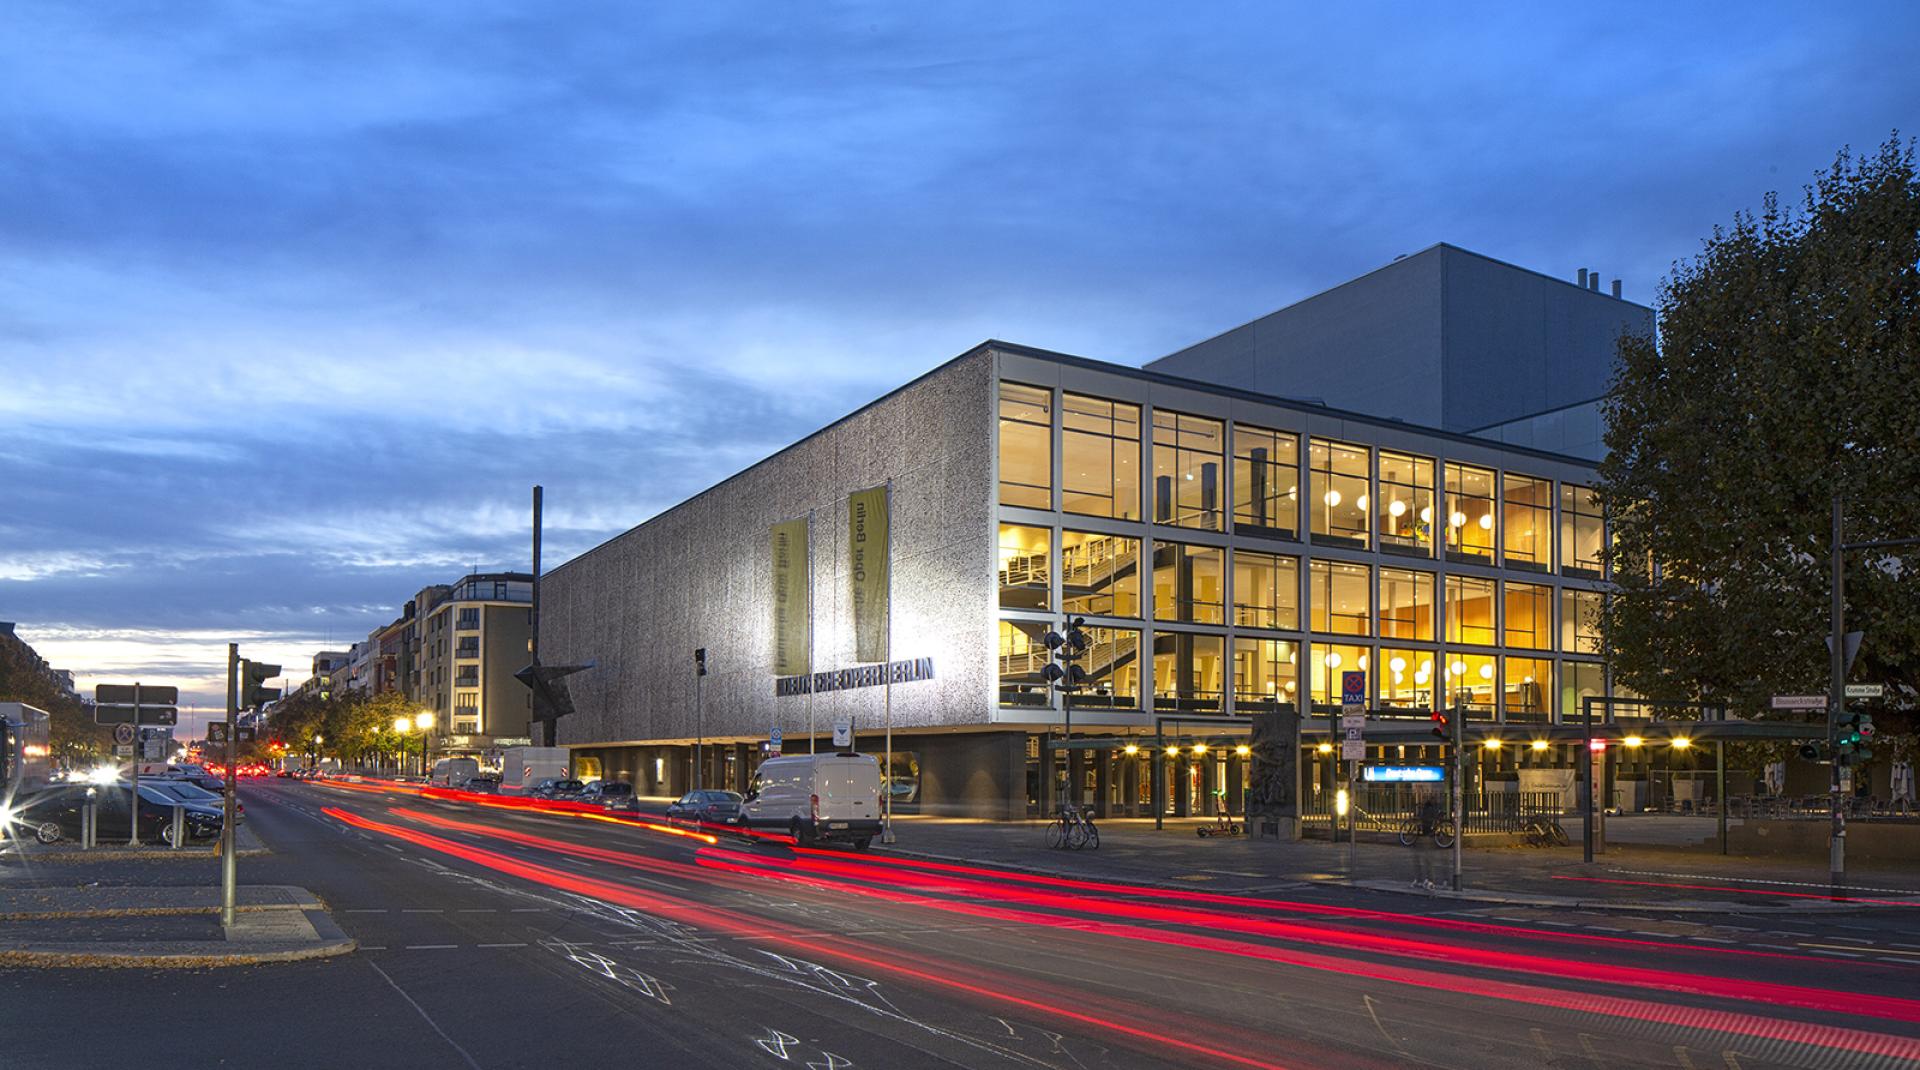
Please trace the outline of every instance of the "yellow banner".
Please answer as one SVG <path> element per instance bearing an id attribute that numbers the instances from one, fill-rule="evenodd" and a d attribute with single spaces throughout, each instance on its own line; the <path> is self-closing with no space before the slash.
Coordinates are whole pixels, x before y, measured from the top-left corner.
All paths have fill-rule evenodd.
<path id="1" fill-rule="evenodd" d="M 890 582 L 888 489 L 885 485 L 851 493 L 848 500 L 850 563 L 850 594 L 856 643 L 855 661 L 863 663 L 888 661 L 887 634 L 888 595 Z"/>
<path id="2" fill-rule="evenodd" d="M 771 525 L 773 602 L 773 672 L 777 677 L 810 673 L 810 608 L 809 604 L 808 519 L 801 518 Z"/>

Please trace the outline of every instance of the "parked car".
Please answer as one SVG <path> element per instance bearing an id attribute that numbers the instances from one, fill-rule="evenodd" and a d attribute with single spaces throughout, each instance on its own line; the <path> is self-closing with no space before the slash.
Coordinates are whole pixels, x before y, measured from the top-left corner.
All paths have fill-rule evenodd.
<path id="1" fill-rule="evenodd" d="M 464 784 L 464 790 L 475 793 L 496 794 L 500 791 L 501 777 L 493 774 L 483 774 L 471 778 Z"/>
<path id="2" fill-rule="evenodd" d="M 226 784 L 223 778 L 202 772 L 204 773 L 193 773 L 169 774 L 169 778 L 193 785 L 215 795 L 224 796 Z"/>
<path id="3" fill-rule="evenodd" d="M 581 780 L 566 778 L 542 778 L 529 794 L 534 798 L 553 800 L 576 800 L 585 787 Z"/>
<path id="4" fill-rule="evenodd" d="M 577 801 L 599 805 L 611 812 L 636 812 L 641 808 L 631 783 L 622 781 L 609 781 L 601 780 L 585 786 Z"/>
<path id="5" fill-rule="evenodd" d="M 703 789 L 690 792 L 667 806 L 666 817 L 670 823 L 736 825 L 740 823 L 743 795 L 732 791 L 711 789 Z"/>
<path id="6" fill-rule="evenodd" d="M 172 777 L 142 779 L 142 788 L 150 786 L 175 797 L 185 804 L 212 807 L 220 810 L 224 804 L 224 796 L 206 790 L 186 780 Z M 236 819 L 244 818 L 244 803 L 237 798 L 234 803 Z"/>
<path id="7" fill-rule="evenodd" d="M 51 844 L 66 839 L 79 839 L 82 833 L 83 809 L 90 795 L 97 807 L 96 837 L 101 843 L 125 842 L 129 836 L 130 785 L 120 783 L 103 785 L 63 785 L 14 802 L 11 823 L 15 829 L 32 834 L 41 844 Z M 173 809 L 177 797 L 142 784 L 138 809 L 140 840 L 171 843 Z M 188 804 L 184 816 L 189 840 L 205 840 L 219 836 L 222 823 L 221 810 L 211 806 Z"/>
<path id="8" fill-rule="evenodd" d="M 880 832 L 880 775 L 877 761 L 870 755 L 838 753 L 770 758 L 759 766 L 752 788 L 743 799 L 741 824 L 751 827 L 776 829 L 790 833 L 800 846 L 830 840 L 850 843 L 863 851 Z"/>

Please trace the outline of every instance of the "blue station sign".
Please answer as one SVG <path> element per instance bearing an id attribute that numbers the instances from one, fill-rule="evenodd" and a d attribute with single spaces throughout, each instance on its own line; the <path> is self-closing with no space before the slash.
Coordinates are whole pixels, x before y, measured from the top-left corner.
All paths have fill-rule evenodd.
<path id="1" fill-rule="evenodd" d="M 1365 782 L 1388 783 L 1438 783 L 1445 781 L 1445 771 L 1443 766 L 1392 766 L 1370 765 L 1363 768 L 1363 778 Z"/>

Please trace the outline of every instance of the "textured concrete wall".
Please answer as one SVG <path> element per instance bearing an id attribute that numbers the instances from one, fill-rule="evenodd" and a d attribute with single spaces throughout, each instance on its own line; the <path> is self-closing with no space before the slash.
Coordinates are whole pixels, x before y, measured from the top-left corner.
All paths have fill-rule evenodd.
<path id="1" fill-rule="evenodd" d="M 892 478 L 893 659 L 932 657 L 937 679 L 892 687 L 895 726 L 977 725 L 988 719 L 994 679 L 992 459 L 995 413 L 991 392 L 992 353 L 981 351 L 960 359 L 553 571 L 544 579 L 540 648 L 547 665 L 598 661 L 597 667 L 568 678 L 578 712 L 559 721 L 560 744 L 687 739 L 696 734 L 692 651 L 707 647 L 711 674 L 704 681 L 704 735 L 763 739 L 772 725 L 797 740 L 808 726 L 808 697 L 773 695 L 770 524 L 814 512 L 812 547 L 816 671 L 854 666 L 849 601 L 846 496 Z M 813 696 L 813 722 L 824 735 L 838 719 L 854 719 L 863 733 L 882 723 L 882 688 L 872 687 Z"/>

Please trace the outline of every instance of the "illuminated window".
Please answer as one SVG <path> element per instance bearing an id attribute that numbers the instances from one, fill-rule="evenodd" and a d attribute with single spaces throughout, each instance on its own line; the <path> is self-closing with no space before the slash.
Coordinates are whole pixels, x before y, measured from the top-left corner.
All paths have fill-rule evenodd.
<path id="1" fill-rule="evenodd" d="M 1093 626 L 1085 629 L 1091 642 L 1080 663 L 1090 678 L 1088 685 L 1071 697 L 1074 708 L 1134 709 L 1139 707 L 1141 663 L 1139 655 L 1141 633 L 1136 630 Z"/>
<path id="2" fill-rule="evenodd" d="M 999 570 L 1000 606 L 1004 608 L 1043 610 L 1050 608 L 1049 587 L 1049 568 L 1050 530 L 1045 528 L 1021 525 L 1001 524 L 999 528 Z"/>
<path id="3" fill-rule="evenodd" d="M 1600 620 L 1603 607 L 1602 595 L 1598 592 L 1563 588 L 1561 599 L 1561 650 L 1568 653 L 1597 654 L 1601 652 Z"/>
<path id="4" fill-rule="evenodd" d="M 1582 702 L 1583 698 L 1604 696 L 1604 666 L 1598 663 L 1568 661 L 1562 663 L 1560 681 L 1560 707 L 1562 720 L 1571 723 L 1582 717 Z M 1603 706 L 1596 706 L 1594 714 L 1597 723 L 1606 720 L 1607 712 Z"/>
<path id="5" fill-rule="evenodd" d="M 1311 646 L 1310 666 L 1311 702 L 1320 705 L 1340 705 L 1343 693 L 1343 673 L 1351 671 L 1369 672 L 1371 667 L 1370 648 L 1365 646 L 1316 643 Z"/>
<path id="6" fill-rule="evenodd" d="M 1232 556 L 1234 568 L 1234 621 L 1237 626 L 1292 631 L 1300 627 L 1298 607 L 1299 561 L 1296 557 L 1236 549 Z"/>
<path id="7" fill-rule="evenodd" d="M 1505 715 L 1510 720 L 1544 721 L 1551 715 L 1554 694 L 1552 683 L 1553 663 L 1546 658 L 1506 657 L 1504 661 L 1504 683 L 1503 694 Z"/>
<path id="8" fill-rule="evenodd" d="M 1310 562 L 1309 593 L 1312 630 L 1325 633 L 1366 636 L 1370 634 L 1372 579 L 1370 566 L 1314 559 Z"/>
<path id="9" fill-rule="evenodd" d="M 1495 658 L 1490 655 L 1449 650 L 1442 653 L 1443 669 L 1442 676 L 1446 686 L 1442 699 L 1450 705 L 1457 701 L 1463 703 L 1473 714 L 1490 716 L 1495 711 L 1498 692 L 1498 672 Z"/>
<path id="10" fill-rule="evenodd" d="M 1435 637 L 1435 593 L 1434 578 L 1431 573 L 1383 567 L 1380 571 L 1379 634 L 1383 638 L 1431 642 Z"/>
<path id="11" fill-rule="evenodd" d="M 1560 567 L 1564 574 L 1598 578 L 1603 574 L 1604 522 L 1598 498 L 1591 488 L 1572 484 L 1562 484 L 1560 488 Z"/>
<path id="12" fill-rule="evenodd" d="M 1504 476 L 1502 505 L 1504 521 L 1502 560 L 1507 567 L 1549 571 L 1552 561 L 1552 485 L 1550 481 L 1509 473 Z"/>
<path id="13" fill-rule="evenodd" d="M 1508 581 L 1504 585 L 1504 633 L 1506 646 L 1530 649 L 1552 649 L 1552 588 L 1542 585 Z"/>
<path id="14" fill-rule="evenodd" d="M 1379 485 L 1376 515 L 1381 551 L 1429 557 L 1433 554 L 1434 536 L 1434 464 L 1433 460 L 1383 450 L 1379 454 Z"/>
<path id="15" fill-rule="evenodd" d="M 1047 509 L 1051 507 L 1051 391 L 1042 388 L 1003 382 L 1000 389 L 999 430 L 1000 502 L 1005 505 Z"/>
<path id="16" fill-rule="evenodd" d="M 1311 530 L 1315 542 L 1366 548 L 1369 528 L 1369 452 L 1367 448 L 1315 438 L 1310 440 L 1309 453 L 1311 472 L 1310 502 Z"/>
<path id="17" fill-rule="evenodd" d="M 1157 620 L 1207 624 L 1223 624 L 1224 608 L 1224 577 L 1222 565 L 1225 551 L 1220 548 L 1155 541 L 1154 546 L 1154 615 Z"/>
<path id="18" fill-rule="evenodd" d="M 1063 511 L 1124 520 L 1139 520 L 1141 496 L 1139 468 L 1140 408 L 1136 405 L 1068 393 L 1063 396 Z"/>
<path id="19" fill-rule="evenodd" d="M 1447 642 L 1492 646 L 1497 643 L 1494 581 L 1470 576 L 1450 575 L 1446 581 Z"/>
<path id="20" fill-rule="evenodd" d="M 1161 631 L 1155 633 L 1153 663 L 1155 706 L 1160 712 L 1219 712 L 1222 706 L 1224 686 L 1223 638 L 1218 636 Z"/>
<path id="21" fill-rule="evenodd" d="M 1437 672 L 1436 653 L 1430 649 L 1395 648 L 1383 647 L 1379 653 L 1379 668 L 1376 692 L 1380 704 L 1385 707 L 1413 710 L 1429 710 L 1433 708 L 1433 698 L 1439 687 Z"/>
<path id="22" fill-rule="evenodd" d="M 1298 436 L 1242 424 L 1234 424 L 1235 467 L 1234 494 L 1235 501 L 1234 524 L 1238 533 L 1292 538 L 1297 531 L 1299 490 Z"/>
<path id="23" fill-rule="evenodd" d="M 1248 638 L 1234 639 L 1234 681 L 1236 713 L 1256 712 L 1270 703 L 1297 703 L 1298 645 L 1290 641 Z"/>
<path id="24" fill-rule="evenodd" d="M 1496 540 L 1495 499 L 1495 474 L 1490 470 L 1450 463 L 1446 467 L 1447 548 L 1450 559 L 1471 562 L 1492 562 Z"/>
<path id="25" fill-rule="evenodd" d="M 1223 447 L 1223 425 L 1220 421 L 1156 409 L 1153 416 L 1154 522 L 1217 532 L 1223 527 L 1220 478 Z"/>
<path id="26" fill-rule="evenodd" d="M 1067 531 L 1062 533 L 1061 581 L 1066 612 L 1074 614 L 1140 617 L 1140 541 L 1131 537 Z"/>
<path id="27" fill-rule="evenodd" d="M 1003 620 L 999 622 L 999 701 L 1002 705 L 1025 706 L 1048 706 L 1050 691 L 1041 673 L 1050 659 L 1050 653 L 1040 639 L 1052 625 L 1042 622 Z"/>

